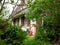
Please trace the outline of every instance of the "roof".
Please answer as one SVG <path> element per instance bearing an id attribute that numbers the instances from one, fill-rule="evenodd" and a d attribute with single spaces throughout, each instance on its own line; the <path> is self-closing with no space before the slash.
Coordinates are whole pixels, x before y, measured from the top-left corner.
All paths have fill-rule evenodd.
<path id="1" fill-rule="evenodd" d="M 28 8 L 28 7 L 23 8 L 22 11 L 20 7 L 17 7 L 15 11 L 13 11 L 9 18 L 10 19 L 18 16 L 22 14 L 25 14 Z"/>

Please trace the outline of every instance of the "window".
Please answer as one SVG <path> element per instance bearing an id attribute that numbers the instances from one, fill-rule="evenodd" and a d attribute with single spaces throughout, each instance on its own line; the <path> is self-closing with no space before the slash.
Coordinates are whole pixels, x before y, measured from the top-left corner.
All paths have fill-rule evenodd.
<path id="1" fill-rule="evenodd" d="M 14 26 L 16 23 L 16 19 L 14 19 L 13 22 Z"/>
<path id="2" fill-rule="evenodd" d="M 21 18 L 21 24 L 24 25 L 24 23 L 25 17 L 23 15 Z"/>

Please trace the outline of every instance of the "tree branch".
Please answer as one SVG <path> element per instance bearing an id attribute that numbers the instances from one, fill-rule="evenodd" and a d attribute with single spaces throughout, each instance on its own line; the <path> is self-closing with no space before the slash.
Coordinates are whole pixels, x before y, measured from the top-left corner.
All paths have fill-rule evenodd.
<path id="1" fill-rule="evenodd" d="M 0 14 L 2 12 L 5 1 L 6 0 L 4 0 L 0 10 Z"/>
<path id="2" fill-rule="evenodd" d="M 12 16 L 16 16 L 17 13 L 21 12 L 26 9 L 29 7 L 27 7 L 17 12 L 13 15 L 10 16 L 8 20 L 14 17 Z"/>
<path id="3" fill-rule="evenodd" d="M 1 2 L 3 0 L 0 0 L 0 4 Z"/>

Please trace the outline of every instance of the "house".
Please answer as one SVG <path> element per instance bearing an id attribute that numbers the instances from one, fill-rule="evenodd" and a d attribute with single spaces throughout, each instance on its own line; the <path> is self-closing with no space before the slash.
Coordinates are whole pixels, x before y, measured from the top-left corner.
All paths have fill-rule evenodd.
<path id="1" fill-rule="evenodd" d="M 12 11 L 12 13 L 9 18 L 10 21 L 11 19 L 12 25 L 22 26 L 22 28 L 20 28 L 24 31 L 27 31 L 29 28 L 29 35 L 31 36 L 35 36 L 36 32 L 36 21 L 34 18 L 35 21 L 29 20 L 26 18 L 26 14 L 28 11 L 28 6 L 27 8 L 28 0 L 21 0 L 21 4 L 20 5 L 15 7 L 14 11 Z"/>

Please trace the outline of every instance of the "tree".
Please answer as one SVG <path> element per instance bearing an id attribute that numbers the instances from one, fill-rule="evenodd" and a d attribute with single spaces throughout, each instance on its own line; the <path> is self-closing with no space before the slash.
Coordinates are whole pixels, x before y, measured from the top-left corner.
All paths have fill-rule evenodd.
<path id="1" fill-rule="evenodd" d="M 60 5 L 60 3 L 59 3 L 60 1 L 59 0 L 35 0 L 34 3 L 32 3 L 29 5 L 30 8 L 29 8 L 29 12 L 28 12 L 27 17 L 28 19 L 32 19 L 33 20 L 35 18 L 37 22 L 37 33 L 38 33 L 38 36 L 39 38 L 38 39 L 41 39 L 41 38 L 45 40 L 47 39 L 47 40 L 50 40 L 51 41 L 54 38 L 54 39 L 57 39 L 58 36 L 60 36 L 58 33 L 60 33 L 59 29 L 60 30 L 60 26 L 59 25 L 60 25 L 59 21 L 60 21 L 59 15 L 60 16 L 60 13 L 59 12 L 60 12 L 60 9 L 59 8 L 60 8 L 59 4 Z M 42 24 L 40 22 L 42 18 L 44 20 L 44 24 L 42 25 L 42 27 L 40 26 Z M 59 18 L 59 19 L 58 18 Z M 45 37 L 46 37 L 46 38 Z"/>

